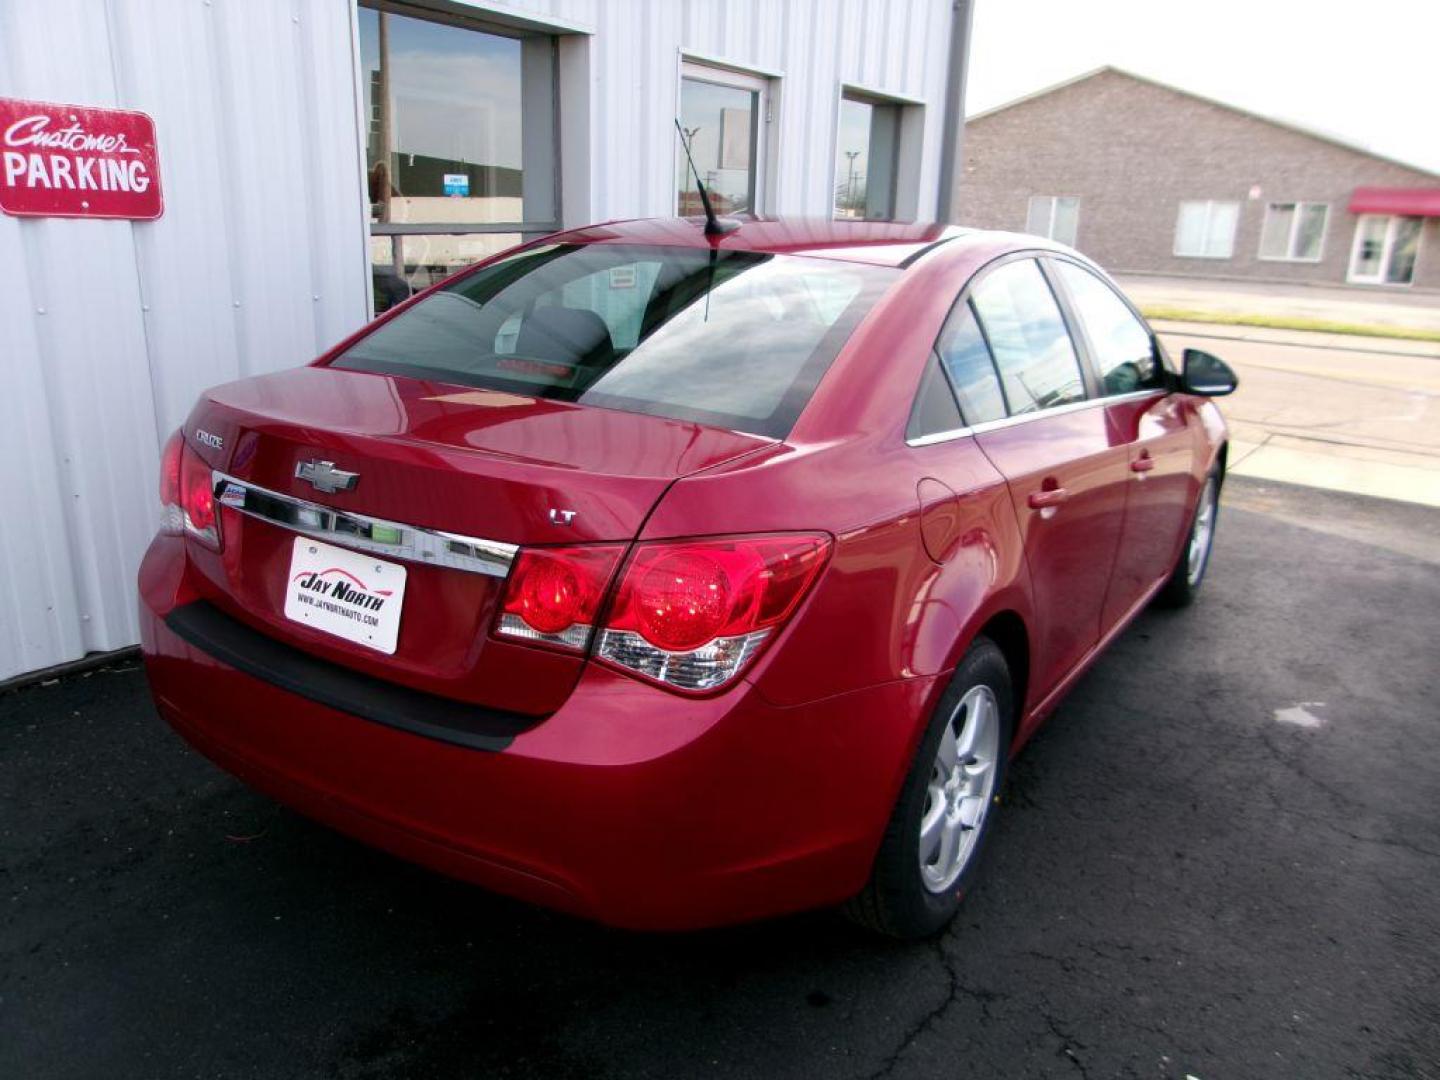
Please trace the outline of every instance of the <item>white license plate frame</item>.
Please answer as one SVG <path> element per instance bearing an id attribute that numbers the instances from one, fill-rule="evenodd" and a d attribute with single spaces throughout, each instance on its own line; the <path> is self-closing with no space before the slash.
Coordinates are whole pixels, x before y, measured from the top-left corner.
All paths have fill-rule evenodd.
<path id="1" fill-rule="evenodd" d="M 396 653 L 408 570 L 403 565 L 301 536 L 294 540 L 285 587 L 284 615 L 287 619 L 387 655 Z"/>

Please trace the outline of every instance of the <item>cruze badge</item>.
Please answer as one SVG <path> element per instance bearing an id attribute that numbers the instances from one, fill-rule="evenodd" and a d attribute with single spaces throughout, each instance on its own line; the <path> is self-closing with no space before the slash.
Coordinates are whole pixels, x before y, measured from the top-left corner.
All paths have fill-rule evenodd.
<path id="1" fill-rule="evenodd" d="M 224 444 L 224 439 L 220 436 L 209 432 L 203 429 L 197 428 L 194 433 L 195 437 L 199 442 L 216 450 L 223 450 Z"/>
<path id="2" fill-rule="evenodd" d="M 297 478 L 308 482 L 320 492 L 329 493 L 352 490 L 360 479 L 358 473 L 337 469 L 332 461 L 307 460 L 298 464 L 295 471 Z"/>

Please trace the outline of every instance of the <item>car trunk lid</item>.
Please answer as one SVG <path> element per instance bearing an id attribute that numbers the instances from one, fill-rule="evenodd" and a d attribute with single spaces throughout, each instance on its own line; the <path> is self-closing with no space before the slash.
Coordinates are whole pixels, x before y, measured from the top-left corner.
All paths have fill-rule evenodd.
<path id="1" fill-rule="evenodd" d="M 326 659 L 439 695 L 534 715 L 552 712 L 567 696 L 582 661 L 577 657 L 495 640 L 489 634 L 516 546 L 630 541 L 659 498 L 674 480 L 773 444 L 772 440 L 681 421 L 406 378 L 312 366 L 221 386 L 204 395 L 186 431 L 218 476 L 222 551 L 191 545 L 210 602 L 271 636 Z M 301 564 L 297 536 L 374 556 L 372 569 L 397 576 L 391 565 L 404 567 L 399 628 L 390 653 L 294 619 L 293 569 Z M 337 558 L 335 579 L 350 582 L 339 594 L 348 599 L 363 568 Z M 307 542 L 309 570 L 317 568 L 315 546 Z"/>

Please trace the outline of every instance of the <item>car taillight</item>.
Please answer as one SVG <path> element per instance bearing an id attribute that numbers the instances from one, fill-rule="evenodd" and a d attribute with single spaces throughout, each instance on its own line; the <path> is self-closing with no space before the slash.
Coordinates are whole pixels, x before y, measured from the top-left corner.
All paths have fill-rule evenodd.
<path id="1" fill-rule="evenodd" d="M 166 443 L 162 453 L 160 469 L 160 496 L 163 513 L 161 527 L 162 532 L 177 534 L 183 532 L 183 519 L 180 504 L 181 472 L 181 461 L 184 444 L 182 432 L 177 430 Z"/>
<path id="2" fill-rule="evenodd" d="M 214 548 L 219 548 L 218 522 L 215 507 L 212 470 L 184 440 L 182 433 L 177 431 L 167 443 L 162 453 L 160 491 L 163 508 L 162 531 L 188 534 Z"/>
<path id="3" fill-rule="evenodd" d="M 789 535 L 638 544 L 625 569 L 613 605 L 597 644 L 597 656 L 610 664 L 684 691 L 712 690 L 734 679 L 792 614 L 826 562 L 830 546 L 828 535 Z"/>
<path id="4" fill-rule="evenodd" d="M 578 653 L 588 649 L 593 630 L 599 631 L 594 655 L 608 664 L 675 689 L 695 692 L 713 690 L 735 679 L 793 613 L 825 564 L 832 541 L 823 533 L 638 543 L 624 569 L 602 626 L 596 621 L 623 545 L 522 549 L 512 567 L 495 630 L 496 634 Z"/>
<path id="5" fill-rule="evenodd" d="M 578 653 L 587 648 L 608 583 L 624 549 L 623 545 L 590 545 L 577 547 L 521 549 L 510 572 L 495 633 Z"/>

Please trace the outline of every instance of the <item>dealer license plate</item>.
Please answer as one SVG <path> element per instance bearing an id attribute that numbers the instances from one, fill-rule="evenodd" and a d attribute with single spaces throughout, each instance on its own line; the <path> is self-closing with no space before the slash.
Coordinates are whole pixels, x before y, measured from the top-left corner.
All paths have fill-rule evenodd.
<path id="1" fill-rule="evenodd" d="M 295 538 L 286 587 L 284 611 L 286 618 L 387 654 L 395 653 L 406 582 L 405 566 L 303 537 Z"/>

